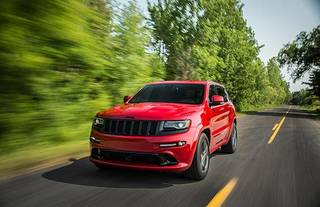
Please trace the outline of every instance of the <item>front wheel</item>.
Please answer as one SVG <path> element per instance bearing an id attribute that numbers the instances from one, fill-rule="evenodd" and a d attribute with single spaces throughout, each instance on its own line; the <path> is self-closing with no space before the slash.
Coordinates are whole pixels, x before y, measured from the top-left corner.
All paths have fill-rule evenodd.
<path id="1" fill-rule="evenodd" d="M 185 172 L 185 175 L 189 178 L 197 180 L 201 180 L 206 177 L 206 176 L 208 172 L 210 160 L 209 145 L 208 139 L 206 135 L 207 134 L 202 133 L 200 136 L 197 146 L 196 150 L 191 167 Z"/>
<path id="2" fill-rule="evenodd" d="M 234 122 L 233 126 L 232 133 L 229 140 L 227 144 L 221 146 L 221 148 L 222 152 L 226 153 L 230 153 L 230 154 L 235 152 L 237 148 L 238 141 L 237 132 L 237 126 Z"/>

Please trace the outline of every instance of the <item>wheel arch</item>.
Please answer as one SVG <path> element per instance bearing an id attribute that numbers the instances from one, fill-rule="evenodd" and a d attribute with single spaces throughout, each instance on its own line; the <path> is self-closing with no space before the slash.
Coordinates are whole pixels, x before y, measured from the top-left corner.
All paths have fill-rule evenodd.
<path id="1" fill-rule="evenodd" d="M 208 139 L 209 144 L 210 146 L 211 138 L 211 133 L 209 128 L 206 128 L 202 129 L 202 130 L 199 134 L 199 138 L 202 133 L 206 134 L 206 135 Z"/>

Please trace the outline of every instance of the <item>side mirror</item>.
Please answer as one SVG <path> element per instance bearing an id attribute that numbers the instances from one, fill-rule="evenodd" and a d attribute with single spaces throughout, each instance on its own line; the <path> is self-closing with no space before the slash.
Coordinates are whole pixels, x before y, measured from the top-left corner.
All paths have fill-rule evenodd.
<path id="1" fill-rule="evenodd" d="M 211 98 L 211 105 L 220 105 L 224 103 L 224 97 L 219 95 L 213 95 Z"/>
<path id="2" fill-rule="evenodd" d="M 125 103 L 126 103 L 133 97 L 131 96 L 124 96 L 123 101 Z"/>

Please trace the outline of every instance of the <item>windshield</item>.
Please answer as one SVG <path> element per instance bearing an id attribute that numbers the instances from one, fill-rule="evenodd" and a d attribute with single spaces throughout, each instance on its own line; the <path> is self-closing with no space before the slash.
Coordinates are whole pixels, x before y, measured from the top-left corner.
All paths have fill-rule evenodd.
<path id="1" fill-rule="evenodd" d="M 198 104 L 202 103 L 203 99 L 204 91 L 204 84 L 153 84 L 151 85 L 147 85 L 142 89 L 133 97 L 129 103 L 155 102 L 180 103 L 189 104 Z"/>

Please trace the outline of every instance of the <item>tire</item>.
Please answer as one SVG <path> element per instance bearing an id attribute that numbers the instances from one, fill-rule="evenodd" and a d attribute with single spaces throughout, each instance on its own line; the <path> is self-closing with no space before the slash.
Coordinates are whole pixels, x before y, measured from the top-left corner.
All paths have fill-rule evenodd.
<path id="1" fill-rule="evenodd" d="M 207 137 L 206 134 L 202 133 L 197 144 L 196 152 L 195 153 L 192 164 L 189 169 L 185 172 L 185 176 L 192 179 L 197 180 L 201 180 L 206 177 L 207 174 L 209 169 L 210 159 L 209 142 Z"/>
<path id="2" fill-rule="evenodd" d="M 237 126 L 234 122 L 232 132 L 229 140 L 227 144 L 221 146 L 221 148 L 222 152 L 231 154 L 235 152 L 237 148 L 238 139 L 237 134 Z"/>

